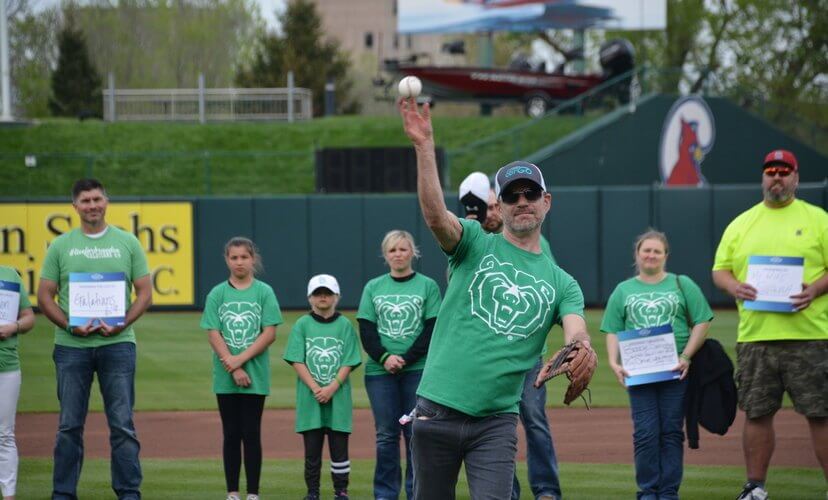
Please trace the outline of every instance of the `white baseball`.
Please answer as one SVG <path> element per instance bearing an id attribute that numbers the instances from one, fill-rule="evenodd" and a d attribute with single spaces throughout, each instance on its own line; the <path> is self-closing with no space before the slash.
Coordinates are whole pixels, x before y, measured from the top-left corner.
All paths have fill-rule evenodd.
<path id="1" fill-rule="evenodd" d="M 415 76 L 405 76 L 400 82 L 398 87 L 399 95 L 404 98 L 417 97 L 419 96 L 422 90 L 422 84 L 419 78 Z"/>

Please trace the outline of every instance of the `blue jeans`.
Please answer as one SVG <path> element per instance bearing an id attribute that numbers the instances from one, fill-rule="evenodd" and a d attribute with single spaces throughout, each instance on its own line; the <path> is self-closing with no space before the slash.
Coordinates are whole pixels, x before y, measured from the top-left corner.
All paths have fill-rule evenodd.
<path id="1" fill-rule="evenodd" d="M 534 499 L 544 495 L 549 495 L 558 499 L 562 498 L 562 494 L 559 480 L 557 459 L 545 410 L 546 400 L 546 385 L 536 389 L 533 385 L 542 366 L 542 360 L 540 357 L 535 366 L 526 375 L 520 405 L 520 418 L 526 433 L 528 477 Z M 516 500 L 520 499 L 520 483 L 515 473 L 511 499 Z"/>
<path id="2" fill-rule="evenodd" d="M 417 403 L 417 415 L 413 422 L 412 447 L 412 456 L 414 471 L 414 499 L 419 500 L 454 500 L 460 467 L 465 463 L 470 496 L 474 500 L 502 500 L 510 498 L 517 446 L 516 430 L 518 415 L 513 413 L 496 414 L 485 417 L 473 417 L 419 396 Z"/>
<path id="3" fill-rule="evenodd" d="M 680 381 L 676 380 L 630 387 L 628 391 L 630 399 L 633 424 L 634 457 L 638 489 L 637 498 L 649 500 L 677 499 L 683 472 L 683 444 L 684 398 L 688 380 Z"/>
<path id="4" fill-rule="evenodd" d="M 408 499 L 413 498 L 413 471 L 411 463 L 411 425 L 401 425 L 398 420 L 402 415 L 410 413 L 416 404 L 416 391 L 422 375 L 421 369 L 394 374 L 365 376 L 365 385 L 370 401 L 376 428 L 376 462 L 374 476 L 374 495 L 376 499 L 398 500 L 401 489 L 400 437 L 401 432 L 405 440 L 406 457 L 405 492 Z"/>
<path id="5" fill-rule="evenodd" d="M 78 348 L 56 345 L 53 354 L 57 377 L 57 392 L 60 405 L 59 425 L 54 452 L 53 499 L 77 499 L 77 486 L 83 462 L 83 433 L 93 376 L 97 374 L 110 433 L 112 487 L 119 499 L 141 499 L 140 488 L 142 474 L 138 456 L 140 447 L 133 424 L 134 380 L 136 361 L 136 345 L 130 341 L 93 348 Z"/>

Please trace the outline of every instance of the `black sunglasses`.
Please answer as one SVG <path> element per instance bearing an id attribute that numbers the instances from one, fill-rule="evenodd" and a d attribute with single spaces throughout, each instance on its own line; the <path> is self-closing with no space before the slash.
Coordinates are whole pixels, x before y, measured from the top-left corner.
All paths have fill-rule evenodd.
<path id="1" fill-rule="evenodd" d="M 530 188 L 525 190 L 505 192 L 501 193 L 501 200 L 505 203 L 511 205 L 515 204 L 518 202 L 521 195 L 529 202 L 533 202 L 539 200 L 543 194 L 542 190 L 535 188 Z"/>

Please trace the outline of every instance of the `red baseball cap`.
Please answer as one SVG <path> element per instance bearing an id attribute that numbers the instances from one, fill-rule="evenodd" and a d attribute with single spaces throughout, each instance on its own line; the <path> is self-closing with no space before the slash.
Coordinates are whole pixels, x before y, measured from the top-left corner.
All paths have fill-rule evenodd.
<path id="1" fill-rule="evenodd" d="M 794 171 L 798 171 L 798 163 L 794 154 L 787 150 L 777 149 L 767 154 L 764 160 L 763 169 L 775 165 L 781 165 L 791 167 Z"/>

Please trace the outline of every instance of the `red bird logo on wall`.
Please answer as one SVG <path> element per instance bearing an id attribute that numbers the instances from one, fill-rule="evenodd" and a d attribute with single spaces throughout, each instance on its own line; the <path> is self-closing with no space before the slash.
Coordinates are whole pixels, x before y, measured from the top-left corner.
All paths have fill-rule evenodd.
<path id="1" fill-rule="evenodd" d="M 662 180 L 666 186 L 702 186 L 707 182 L 702 173 L 701 163 L 712 148 L 715 136 L 715 127 L 712 113 L 702 98 L 697 96 L 689 96 L 680 99 L 673 105 L 666 118 L 662 132 L 660 155 L 660 167 Z"/>

